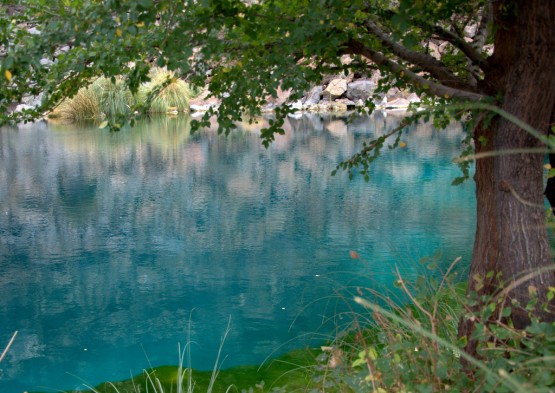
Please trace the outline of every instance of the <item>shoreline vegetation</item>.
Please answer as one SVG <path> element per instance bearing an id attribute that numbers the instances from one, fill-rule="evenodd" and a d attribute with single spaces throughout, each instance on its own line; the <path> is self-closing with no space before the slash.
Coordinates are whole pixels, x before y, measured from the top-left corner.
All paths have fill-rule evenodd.
<path id="1" fill-rule="evenodd" d="M 219 361 L 227 332 L 224 336 L 213 371 L 200 371 L 184 367 L 185 352 L 180 352 L 180 364 L 176 366 L 161 366 L 152 368 L 127 380 L 101 383 L 95 387 L 84 385 L 89 393 L 177 393 L 188 392 L 370 392 L 379 393 L 402 392 L 524 392 L 529 393 L 552 392 L 555 385 L 555 325 L 533 317 L 532 312 L 537 306 L 548 307 L 535 296 L 525 307 L 530 312 L 531 325 L 524 329 L 515 328 L 508 319 L 513 308 L 502 304 L 510 288 L 501 287 L 491 296 L 486 299 L 473 292 L 466 296 L 468 282 L 460 281 L 458 274 L 460 257 L 453 261 L 445 274 L 433 274 L 441 255 L 419 259 L 421 267 L 430 272 L 411 281 L 403 279 L 398 272 L 395 285 L 407 303 L 400 304 L 391 299 L 400 299 L 393 292 L 385 293 L 378 289 L 362 288 L 349 288 L 339 296 L 353 306 L 346 316 L 349 321 L 338 327 L 335 336 L 320 346 L 292 350 L 258 365 L 243 365 L 220 370 Z M 463 314 L 474 319 L 480 328 L 471 338 L 476 346 L 477 357 L 465 352 L 466 339 L 457 336 L 458 317 Z M 471 307 L 478 301 L 486 301 L 486 306 L 478 313 L 471 312 Z M 555 288 L 550 288 L 549 302 L 555 297 Z M 360 259 L 358 253 L 351 251 L 351 258 Z M 63 393 L 76 393 L 81 391 L 68 390 Z M 492 321 L 495 312 L 499 316 Z"/>
<path id="2" fill-rule="evenodd" d="M 133 113 L 162 114 L 192 113 L 196 116 L 219 108 L 220 100 L 212 96 L 207 85 L 203 88 L 196 87 L 177 77 L 174 72 L 158 67 L 153 67 L 148 74 L 150 80 L 140 85 L 137 92 L 133 94 L 122 77 L 108 78 L 101 76 L 92 79 L 88 85 L 78 90 L 75 95 L 65 98 L 52 110 L 44 115 L 45 120 L 70 124 L 94 121 L 100 123 L 104 120 L 119 117 L 128 119 Z M 276 97 L 267 96 L 265 103 L 260 109 L 262 115 L 272 113 L 280 106 L 286 104 L 290 106 L 293 115 L 301 113 L 342 113 L 357 110 L 367 113 L 371 109 L 386 111 L 404 111 L 418 107 L 421 101 L 416 94 L 394 88 L 373 98 L 380 83 L 381 74 L 376 72 L 370 76 L 363 75 L 356 79 L 353 75 L 331 75 L 326 77 L 320 85 L 316 85 L 299 100 L 290 101 L 290 90 L 279 90 Z M 23 102 L 13 107 L 14 112 L 32 109 L 41 104 L 42 94 L 37 96 L 24 97 Z"/>
<path id="3" fill-rule="evenodd" d="M 97 121 L 120 116 L 130 116 L 133 108 L 145 108 L 145 112 L 150 114 L 175 113 L 189 113 L 189 100 L 196 95 L 195 90 L 184 81 L 176 77 L 174 73 L 162 68 L 152 68 L 149 74 L 150 81 L 141 85 L 136 94 L 132 94 L 122 78 L 113 78 L 99 77 L 95 79 L 87 86 L 82 88 L 72 97 L 65 98 L 54 110 L 47 115 L 47 120 L 58 120 L 64 123 L 80 123 L 90 121 Z"/>

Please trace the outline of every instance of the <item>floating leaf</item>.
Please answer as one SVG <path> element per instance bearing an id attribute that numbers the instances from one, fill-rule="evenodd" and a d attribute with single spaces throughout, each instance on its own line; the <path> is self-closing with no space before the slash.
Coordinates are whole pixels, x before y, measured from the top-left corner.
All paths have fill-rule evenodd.
<path id="1" fill-rule="evenodd" d="M 353 259 L 359 259 L 360 257 L 360 255 L 355 251 L 351 250 L 350 253 L 350 257 Z"/>
<path id="2" fill-rule="evenodd" d="M 103 129 L 107 127 L 109 123 L 106 119 L 105 121 L 104 121 L 100 124 L 98 128 L 101 129 Z"/>
<path id="3" fill-rule="evenodd" d="M 400 140 L 399 145 L 401 148 L 405 148 L 407 145 L 405 142 L 401 141 Z"/>

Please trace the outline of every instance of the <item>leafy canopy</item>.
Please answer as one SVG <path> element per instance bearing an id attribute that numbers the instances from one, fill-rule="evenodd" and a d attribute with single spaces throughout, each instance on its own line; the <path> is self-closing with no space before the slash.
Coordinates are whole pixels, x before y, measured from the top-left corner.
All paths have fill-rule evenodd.
<path id="1" fill-rule="evenodd" d="M 379 69 L 382 76 L 376 94 L 381 94 L 393 87 L 415 91 L 432 110 L 413 116 L 410 120 L 433 117 L 439 126 L 444 125 L 454 116 L 460 119 L 465 109 L 447 110 L 443 104 L 452 100 L 479 101 L 489 98 L 480 87 L 486 68 L 486 52 L 492 15 L 485 0 L 352 0 L 278 0 L 256 1 L 222 0 L 191 0 L 178 2 L 169 0 L 14 0 L 12 4 L 1 7 L 0 29 L 1 63 L 0 94 L 0 124 L 30 120 L 53 108 L 101 75 L 111 78 L 114 83 L 121 76 L 133 93 L 148 79 L 152 66 L 165 67 L 193 85 L 201 87 L 208 85 L 210 93 L 222 101 L 219 110 L 209 110 L 201 120 L 192 122 L 193 129 L 206 124 L 211 116 L 216 115 L 222 132 L 229 132 L 242 117 L 259 115 L 268 97 L 277 97 L 279 89 L 291 91 L 290 102 L 300 99 L 304 93 L 328 75 L 349 74 L 368 76 Z M 292 110 L 287 104 L 277 108 L 268 129 L 262 130 L 262 142 L 267 146 L 281 130 L 285 116 Z M 369 152 L 342 164 L 344 170 L 363 165 L 362 174 L 384 143 L 377 139 L 364 148 Z M 11 108 L 25 97 L 44 93 L 41 107 L 9 114 Z M 137 107 L 131 112 L 145 112 L 145 107 Z M 342 61 L 342 55 L 350 55 L 349 61 Z M 119 126 L 126 118 L 112 123 Z M 366 106 L 374 108 L 370 99 Z"/>

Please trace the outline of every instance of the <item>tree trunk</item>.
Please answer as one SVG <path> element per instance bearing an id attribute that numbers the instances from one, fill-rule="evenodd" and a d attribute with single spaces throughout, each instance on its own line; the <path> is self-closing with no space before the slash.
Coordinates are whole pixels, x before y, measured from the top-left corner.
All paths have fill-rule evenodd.
<path id="1" fill-rule="evenodd" d="M 524 308 L 530 299 L 530 291 L 537 290 L 540 300 L 544 299 L 548 286 L 555 286 L 555 271 L 540 271 L 553 266 L 546 230 L 543 194 L 543 153 L 502 153 L 507 150 L 540 149 L 544 146 L 538 139 L 502 117 L 496 117 L 486 129 L 485 122 L 478 126 L 474 135 L 476 153 L 495 151 L 495 156 L 477 160 L 475 177 L 477 201 L 477 229 L 469 277 L 469 291 L 475 291 L 480 294 L 493 294 L 502 286 L 506 288 L 516 280 L 531 272 L 531 277 L 510 291 L 506 300 L 516 300 Z M 551 114 L 555 104 L 555 74 L 553 70 L 555 49 L 555 2 L 542 0 L 507 1 L 494 2 L 496 22 L 495 52 L 490 59 L 491 74 L 486 75 L 484 87 L 502 94 L 502 108 L 547 135 Z M 529 322 L 526 310 L 513 307 L 512 319 L 516 328 L 524 328 Z M 459 328 L 459 335 L 469 337 L 473 330 L 473 319 L 462 319 Z M 555 312 L 542 312 L 539 308 L 536 315 L 551 321 L 555 320 Z M 475 344 L 468 340 L 467 351 L 475 354 Z"/>

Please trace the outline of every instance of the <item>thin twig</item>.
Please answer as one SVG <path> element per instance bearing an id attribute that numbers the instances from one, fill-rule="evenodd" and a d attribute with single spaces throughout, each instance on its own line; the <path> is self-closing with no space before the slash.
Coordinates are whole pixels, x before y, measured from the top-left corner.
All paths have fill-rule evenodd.
<path id="1" fill-rule="evenodd" d="M 438 288 L 437 293 L 441 292 L 442 289 L 447 277 L 455 266 L 461 259 L 460 255 L 452 262 L 447 271 L 443 276 L 442 280 Z M 439 299 L 437 297 L 434 303 L 433 316 L 434 320 L 436 319 L 438 304 Z"/>
<path id="2" fill-rule="evenodd" d="M 536 276 L 540 274 L 552 271 L 555 271 L 555 265 L 549 265 L 551 266 L 546 266 L 539 268 L 534 271 L 523 276 L 517 280 L 513 281 L 506 287 L 501 291 L 499 295 L 505 297 L 513 290 L 517 287 L 526 282 L 530 280 Z"/>

